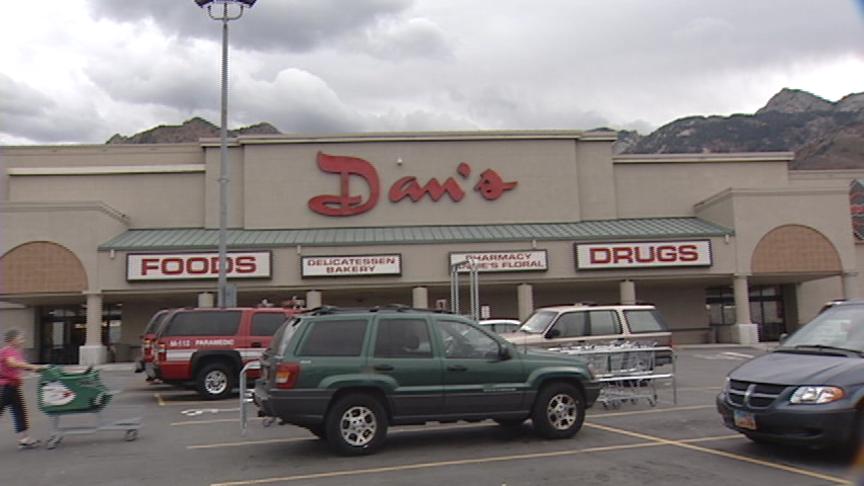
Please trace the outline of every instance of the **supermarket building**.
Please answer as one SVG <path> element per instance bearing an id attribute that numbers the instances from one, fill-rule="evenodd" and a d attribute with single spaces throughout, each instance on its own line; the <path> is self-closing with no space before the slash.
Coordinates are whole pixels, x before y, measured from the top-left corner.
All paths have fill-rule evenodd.
<path id="1" fill-rule="evenodd" d="M 243 136 L 229 141 L 228 241 L 230 282 L 236 286 L 239 306 L 302 301 L 308 308 L 320 305 L 369 306 L 397 303 L 420 307 L 450 307 L 450 265 L 469 257 L 478 264 L 480 302 L 484 316 L 524 318 L 535 308 L 562 303 L 652 302 L 664 313 L 678 343 L 773 341 L 810 319 L 826 300 L 858 296 L 860 249 L 850 224 L 849 183 L 860 174 L 848 171 L 791 171 L 792 153 L 613 155 L 614 132 L 522 131 L 391 133 L 320 136 Z M 188 144 L 43 146 L 0 147 L 0 327 L 25 330 L 30 360 L 60 363 L 95 363 L 133 358 L 143 325 L 156 310 L 167 307 L 212 305 L 216 286 L 220 151 L 217 139 Z"/>

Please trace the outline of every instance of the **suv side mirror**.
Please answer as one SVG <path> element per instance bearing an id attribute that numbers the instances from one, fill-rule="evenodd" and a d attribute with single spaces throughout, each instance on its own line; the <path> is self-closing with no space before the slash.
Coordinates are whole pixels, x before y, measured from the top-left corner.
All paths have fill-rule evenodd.
<path id="1" fill-rule="evenodd" d="M 498 356 L 499 360 L 504 361 L 508 360 L 512 358 L 509 347 L 504 345 L 499 344 L 499 351 Z"/>
<path id="2" fill-rule="evenodd" d="M 558 329 L 552 329 L 546 333 L 545 337 L 548 339 L 552 339 L 557 338 L 561 336 L 561 331 Z"/>

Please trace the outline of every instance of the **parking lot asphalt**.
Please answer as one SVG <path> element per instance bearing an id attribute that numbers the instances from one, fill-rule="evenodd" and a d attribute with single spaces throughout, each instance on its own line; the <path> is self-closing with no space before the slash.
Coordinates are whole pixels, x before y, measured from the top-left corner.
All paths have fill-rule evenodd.
<path id="1" fill-rule="evenodd" d="M 503 429 L 491 421 L 391 428 L 386 446 L 376 455 L 349 458 L 333 455 L 324 443 L 303 429 L 290 426 L 263 427 L 261 419 L 251 418 L 246 436 L 240 436 L 239 400 L 201 402 L 192 391 L 145 383 L 143 376 L 115 366 L 102 370 L 102 378 L 110 388 L 124 388 L 103 413 L 108 420 L 140 415 L 144 421 L 136 441 L 125 441 L 123 431 L 102 431 L 92 434 L 67 436 L 56 449 L 17 450 L 8 412 L 0 420 L 0 485 L 115 485 L 136 483 L 186 485 L 437 485 L 450 483 L 479 485 L 596 484 L 802 485 L 849 484 L 854 477 L 845 461 L 836 452 L 758 445 L 724 427 L 713 405 L 726 373 L 744 360 L 764 352 L 756 348 L 702 348 L 679 350 L 676 378 L 678 401 L 674 404 L 670 381 L 658 382 L 659 400 L 655 407 L 643 400 L 608 408 L 598 404 L 589 410 L 583 430 L 570 440 L 545 441 L 534 436 L 529 422 L 516 430 Z M 35 437 L 47 439 L 51 432 L 50 420 L 36 408 L 35 378 L 24 382 Z M 61 425 L 85 425 L 91 416 L 61 417 Z"/>

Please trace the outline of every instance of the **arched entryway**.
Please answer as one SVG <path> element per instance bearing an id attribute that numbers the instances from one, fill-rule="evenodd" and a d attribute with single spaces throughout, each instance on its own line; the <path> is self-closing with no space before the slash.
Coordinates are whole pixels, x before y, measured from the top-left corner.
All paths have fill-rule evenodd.
<path id="1" fill-rule="evenodd" d="M 838 252 L 830 240 L 817 230 L 806 226 L 793 224 L 780 226 L 766 233 L 755 247 L 751 261 L 751 282 L 749 288 L 750 312 L 752 322 L 759 324 L 759 335 L 762 340 L 776 340 L 783 332 L 792 332 L 797 324 L 797 308 L 795 284 L 808 280 L 842 274 L 842 263 Z"/>
<path id="2" fill-rule="evenodd" d="M 11 300 L 22 298 L 39 302 L 53 302 L 66 301 L 61 305 L 35 305 L 36 317 L 35 344 L 38 349 L 38 361 L 59 364 L 78 364 L 79 347 L 86 342 L 86 311 L 80 303 L 70 304 L 82 299 L 82 293 L 89 287 L 85 267 L 73 252 L 61 245 L 45 241 L 34 241 L 17 246 L 0 257 L 0 292 Z"/>
<path id="3" fill-rule="evenodd" d="M 802 225 L 785 225 L 770 231 L 761 239 L 755 248 L 751 262 L 751 271 L 753 275 L 764 274 L 839 274 L 843 271 L 841 261 L 837 251 L 829 239 L 816 230 Z"/>
<path id="4" fill-rule="evenodd" d="M 0 257 L 0 294 L 47 294 L 80 293 L 87 289 L 87 277 L 83 264 L 73 252 L 56 243 L 44 241 L 36 241 L 19 245 Z"/>

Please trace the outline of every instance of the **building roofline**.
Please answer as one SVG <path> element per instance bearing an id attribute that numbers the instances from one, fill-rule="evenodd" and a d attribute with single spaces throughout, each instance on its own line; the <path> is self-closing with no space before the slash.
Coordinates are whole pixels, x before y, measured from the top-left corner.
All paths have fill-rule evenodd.
<path id="1" fill-rule="evenodd" d="M 338 143 L 413 141 L 467 141 L 490 140 L 568 140 L 613 142 L 618 139 L 616 132 L 601 130 L 588 131 L 570 130 L 491 130 L 487 131 L 436 131 L 414 132 L 366 132 L 335 134 L 310 134 L 244 135 L 231 139 L 231 143 L 241 145 L 274 144 Z M 209 147 L 219 144 L 219 138 L 201 138 L 202 146 Z"/>
<path id="2" fill-rule="evenodd" d="M 794 159 L 794 152 L 748 152 L 746 153 L 700 153 L 668 154 L 626 154 L 613 156 L 613 163 L 620 164 L 646 164 L 669 163 L 730 163 L 753 162 L 783 162 L 788 163 Z"/>

